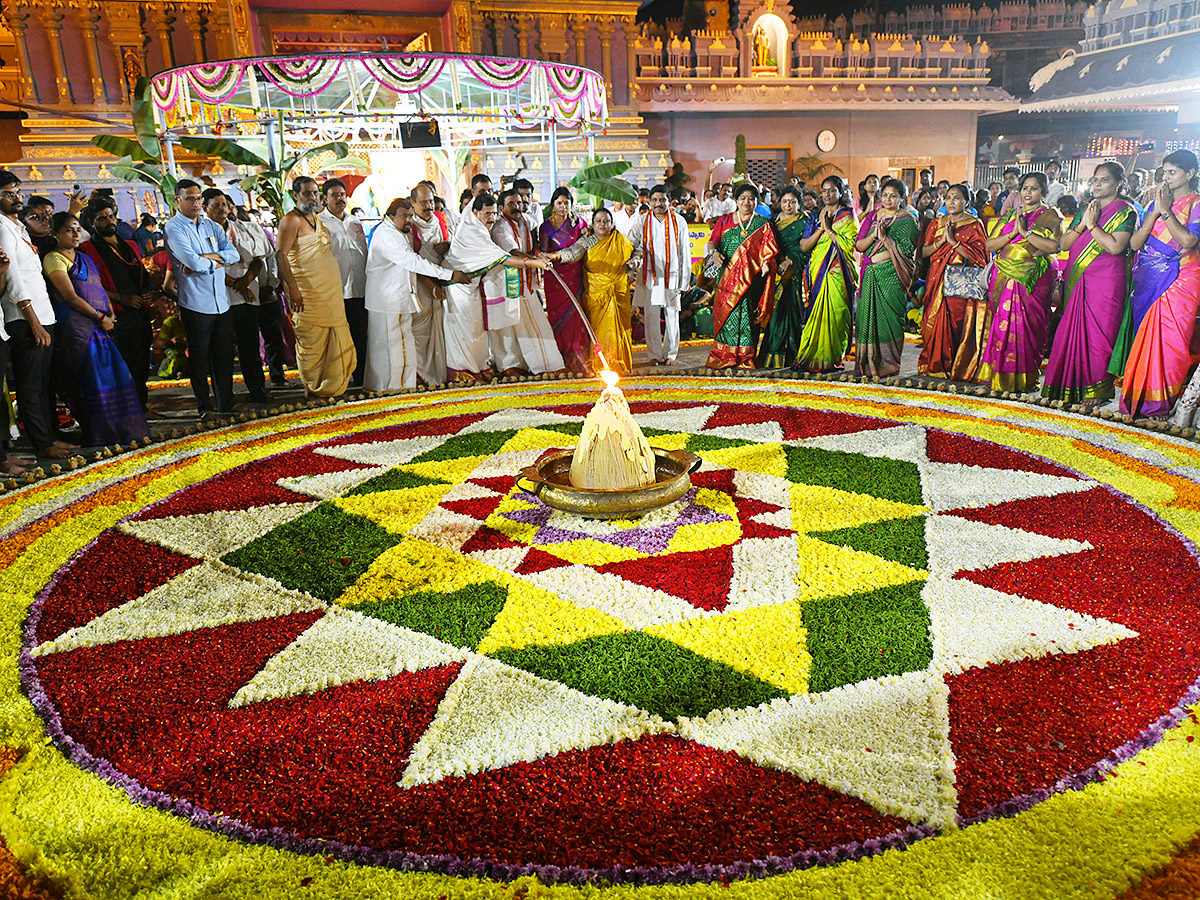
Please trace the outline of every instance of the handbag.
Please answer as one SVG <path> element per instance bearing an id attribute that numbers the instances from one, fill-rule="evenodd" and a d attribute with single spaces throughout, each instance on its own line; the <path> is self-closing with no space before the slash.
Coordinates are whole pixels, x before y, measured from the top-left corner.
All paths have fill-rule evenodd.
<path id="1" fill-rule="evenodd" d="M 722 265 L 716 258 L 716 251 L 710 251 L 704 260 L 702 271 L 703 278 L 711 280 L 714 279 L 720 274 Z"/>
<path id="2" fill-rule="evenodd" d="M 951 265 L 946 267 L 943 282 L 943 294 L 975 301 L 983 300 L 986 294 L 988 268 L 964 265 Z"/>

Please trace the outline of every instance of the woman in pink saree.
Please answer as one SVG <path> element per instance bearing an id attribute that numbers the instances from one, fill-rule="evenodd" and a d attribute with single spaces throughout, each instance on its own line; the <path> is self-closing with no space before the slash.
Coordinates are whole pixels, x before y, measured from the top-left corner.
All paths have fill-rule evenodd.
<path id="1" fill-rule="evenodd" d="M 1186 385 L 1190 369 L 1200 360 L 1200 348 L 1195 347 L 1195 319 L 1200 300 L 1200 260 L 1196 254 L 1200 237 L 1200 205 L 1197 191 L 1200 166 L 1194 153 L 1180 149 L 1163 158 L 1163 181 L 1142 225 L 1131 239 L 1131 247 L 1139 253 L 1134 275 L 1132 310 L 1135 320 L 1146 299 L 1153 298 L 1141 319 L 1124 371 L 1120 408 L 1124 414 L 1162 419 L 1167 416 Z"/>
<path id="2" fill-rule="evenodd" d="M 583 260 L 559 263 L 554 270 L 558 277 L 549 274 L 543 278 L 547 314 L 558 348 L 569 371 L 578 374 L 590 373 L 591 346 L 583 319 L 559 279 L 564 282 L 577 299 L 581 299 L 583 288 Z M 540 225 L 537 233 L 538 247 L 544 253 L 553 253 L 574 245 L 588 230 L 582 219 L 571 215 L 572 196 L 567 188 L 559 187 L 552 195 L 552 215 Z"/>
<path id="3" fill-rule="evenodd" d="M 1042 204 L 1048 181 L 1042 172 L 1024 174 L 1020 182 L 1021 206 L 995 222 L 986 246 L 988 251 L 996 254 L 988 293 L 995 310 L 977 378 L 997 390 L 1025 393 L 1037 388 L 1047 335 L 1049 306 L 1054 274 L 1046 257 L 1057 252 L 1061 220 L 1058 211 Z"/>
<path id="4" fill-rule="evenodd" d="M 1138 225 L 1138 213 L 1131 203 L 1119 195 L 1125 183 L 1124 169 L 1118 162 L 1105 162 L 1097 166 L 1091 184 L 1093 200 L 1076 214 L 1070 228 L 1063 232 L 1060 247 L 1068 252 L 1064 293 L 1068 299 L 1051 348 L 1042 394 L 1052 399 L 1091 404 L 1113 399 L 1113 379 L 1107 368 L 1120 326 L 1128 287 L 1128 253 L 1130 240 Z"/>

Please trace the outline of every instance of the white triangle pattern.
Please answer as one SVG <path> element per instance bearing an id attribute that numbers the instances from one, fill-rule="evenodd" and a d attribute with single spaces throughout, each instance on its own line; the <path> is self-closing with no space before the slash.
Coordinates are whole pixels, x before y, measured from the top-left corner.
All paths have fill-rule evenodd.
<path id="1" fill-rule="evenodd" d="M 881 812 L 940 827 L 953 826 L 957 799 L 954 783 L 954 760 L 949 740 L 948 689 L 940 673 L 925 671 L 862 682 L 819 694 L 793 695 L 753 709 L 714 712 L 704 719 L 684 719 L 679 722 L 679 734 L 708 746 L 737 753 L 767 768 L 789 772 L 803 779 L 817 781 L 839 792 L 855 795 Z"/>
<path id="2" fill-rule="evenodd" d="M 939 577 L 928 579 L 922 590 L 922 597 L 930 613 L 933 639 L 932 670 L 958 674 L 970 668 L 1043 657 L 1057 653 L 1076 653 L 1098 646 L 1137 636 L 1134 632 L 1119 624 L 986 587 L 968 580 Z"/>
<path id="3" fill-rule="evenodd" d="M 142 596 L 105 612 L 88 623 L 71 629 L 52 641 L 41 644 L 31 652 L 36 656 L 122 641 L 161 637 L 241 622 L 248 622 L 326 608 L 324 603 L 306 594 L 290 591 L 271 579 L 241 577 L 237 571 L 219 563 L 205 561 L 191 568 Z"/>
<path id="4" fill-rule="evenodd" d="M 353 488 L 389 471 L 385 465 L 373 467 L 318 474 L 284 478 L 277 480 L 278 485 L 294 492 L 325 500 L 338 498 Z"/>
<path id="5" fill-rule="evenodd" d="M 551 424 L 581 424 L 581 417 L 533 409 L 516 408 L 502 410 L 463 428 L 460 434 L 514 430 Z"/>
<path id="6" fill-rule="evenodd" d="M 349 444 L 314 448 L 316 453 L 374 466 L 392 467 L 407 464 L 417 457 L 443 444 L 451 435 L 426 436 L 374 443 Z"/>
<path id="7" fill-rule="evenodd" d="M 229 702 L 231 708 L 265 700 L 296 696 L 354 682 L 381 681 L 403 672 L 412 672 L 465 660 L 472 651 L 454 647 L 427 635 L 335 606 L 269 661 Z"/>
<path id="8" fill-rule="evenodd" d="M 633 630 L 715 615 L 660 590 L 630 582 L 612 573 L 599 572 L 585 565 L 571 565 L 521 576 L 526 580 L 579 607 L 598 610 L 616 618 Z"/>
<path id="9" fill-rule="evenodd" d="M 775 421 L 764 422 L 733 426 L 722 426 L 705 429 L 701 434 L 733 439 L 749 440 L 761 444 L 777 444 L 783 442 L 783 431 L 779 423 Z"/>
<path id="10" fill-rule="evenodd" d="M 1014 500 L 1084 491 L 1095 488 L 1095 482 L 1069 477 L 1055 476 L 1039 473 L 989 468 L 959 464 L 926 462 L 923 468 L 922 479 L 925 504 L 938 511 L 962 508 L 971 508 L 994 505 Z"/>
<path id="11" fill-rule="evenodd" d="M 935 575 L 951 576 L 960 571 L 985 569 L 1007 562 L 1021 562 L 1039 558 L 1080 552 L 1092 549 L 1090 543 L 1055 538 L 1002 526 L 968 520 L 951 515 L 929 515 L 925 524 L 925 536 L 930 572 Z"/>
<path id="12" fill-rule="evenodd" d="M 641 428 L 652 428 L 670 432 L 695 433 L 702 432 L 707 421 L 718 408 L 714 405 L 701 406 L 669 410 L 662 410 L 636 414 L 635 419 Z"/>
<path id="13" fill-rule="evenodd" d="M 797 575 L 798 561 L 794 536 L 744 539 L 733 548 L 733 572 L 726 611 L 733 611 L 788 602 L 795 598 L 798 587 Z M 791 531 L 790 510 L 783 510 L 790 517 L 786 528 Z"/>
<path id="14" fill-rule="evenodd" d="M 253 507 L 241 510 L 225 510 L 182 516 L 128 521 L 118 526 L 121 530 L 141 540 L 196 558 L 216 559 L 253 541 L 269 532 L 279 525 L 297 518 L 317 506 L 316 501 Z"/>
<path id="15" fill-rule="evenodd" d="M 864 455 L 870 457 L 881 457 L 923 464 L 927 462 L 925 428 L 915 425 L 899 425 L 894 427 L 810 438 L 788 443 L 800 447 L 811 447 Z"/>
<path id="16" fill-rule="evenodd" d="M 433 722 L 414 748 L 399 786 L 407 788 L 455 776 L 459 777 L 549 756 L 562 752 L 672 731 L 674 727 L 660 718 L 636 708 L 586 694 L 485 657 L 476 656 L 469 660 L 443 698 Z"/>

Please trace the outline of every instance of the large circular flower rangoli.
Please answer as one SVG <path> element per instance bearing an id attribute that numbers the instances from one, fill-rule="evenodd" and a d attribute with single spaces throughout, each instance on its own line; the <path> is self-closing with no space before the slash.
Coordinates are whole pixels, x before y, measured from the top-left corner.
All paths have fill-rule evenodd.
<path id="1" fill-rule="evenodd" d="M 1168 524 L 1098 477 L 1110 436 L 1053 460 L 972 435 L 1009 425 L 911 406 L 787 398 L 657 399 L 653 391 L 631 393 L 632 408 L 653 446 L 694 451 L 705 461 L 682 500 L 635 521 L 599 522 L 549 510 L 515 476 L 549 447 L 573 445 L 588 405 L 580 393 L 543 398 L 531 389 L 519 409 L 504 401 L 331 421 L 268 452 L 242 456 L 103 529 L 48 585 L 32 608 L 22 663 L 26 689 L 62 749 L 139 799 L 238 838 L 401 869 L 508 879 L 708 882 L 812 868 L 949 835 L 1096 781 L 1178 721 L 1200 671 L 1200 572 L 1192 545 Z M 1071 446 L 1051 430 L 1039 439 L 1047 451 Z M 1185 495 L 1189 468 L 1170 460 Z"/>

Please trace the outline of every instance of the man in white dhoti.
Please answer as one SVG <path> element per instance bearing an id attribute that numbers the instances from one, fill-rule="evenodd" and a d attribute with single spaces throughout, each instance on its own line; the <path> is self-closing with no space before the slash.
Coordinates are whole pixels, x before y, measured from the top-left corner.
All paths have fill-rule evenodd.
<path id="1" fill-rule="evenodd" d="M 493 374 L 489 365 L 489 321 L 506 321 L 505 308 L 509 302 L 509 287 L 513 286 L 514 306 L 519 305 L 519 292 L 516 287 L 522 270 L 528 268 L 550 268 L 550 260 L 539 257 L 512 256 L 493 241 L 490 230 L 498 218 L 495 198 L 487 193 L 474 197 L 454 232 L 442 264 L 465 272 L 471 279 L 470 284 L 452 284 L 448 287 L 443 323 L 446 346 L 447 377 L 452 382 L 473 382 L 489 380 Z"/>
<path id="2" fill-rule="evenodd" d="M 489 297 L 488 312 L 488 327 L 492 356 L 498 371 L 505 375 L 525 373 L 541 374 L 563 370 L 565 365 L 539 295 L 539 280 L 531 270 L 522 270 L 506 275 L 505 302 L 493 304 Z M 500 195 L 500 214 L 491 230 L 493 241 L 513 258 L 545 263 L 529 268 L 549 268 L 549 259 L 538 254 L 529 224 L 521 209 L 521 201 L 517 190 L 507 190 Z"/>
<path id="3" fill-rule="evenodd" d="M 368 314 L 367 353 L 364 386 L 368 391 L 409 389 L 416 388 L 419 361 L 414 332 L 414 319 L 424 312 L 420 293 L 414 289 L 414 282 L 420 277 L 466 283 L 471 280 L 461 272 L 445 268 L 421 256 L 414 248 L 418 241 L 412 240 L 412 204 L 407 198 L 393 200 L 385 217 L 373 235 L 366 262 L 365 306 Z"/>
<path id="4" fill-rule="evenodd" d="M 679 352 L 679 314 L 681 293 L 690 286 L 691 268 L 690 240 L 687 223 L 681 215 L 670 210 L 665 186 L 660 184 L 651 189 L 649 200 L 650 211 L 632 221 L 628 237 L 642 257 L 640 267 L 635 277 L 634 304 L 643 307 L 647 350 L 652 363 L 673 365 Z M 665 319 L 665 340 L 660 315 Z"/>
<path id="5" fill-rule="evenodd" d="M 445 342 L 443 326 L 445 290 L 424 276 L 418 275 L 416 279 L 417 299 L 422 311 L 414 314 L 412 324 L 417 356 L 417 377 L 427 385 L 445 383 L 446 377 Z M 439 266 L 450 245 L 451 227 L 446 213 L 434 210 L 434 193 L 428 182 L 421 182 L 411 191 L 412 212 L 410 234 L 414 251 L 428 261 Z"/>

